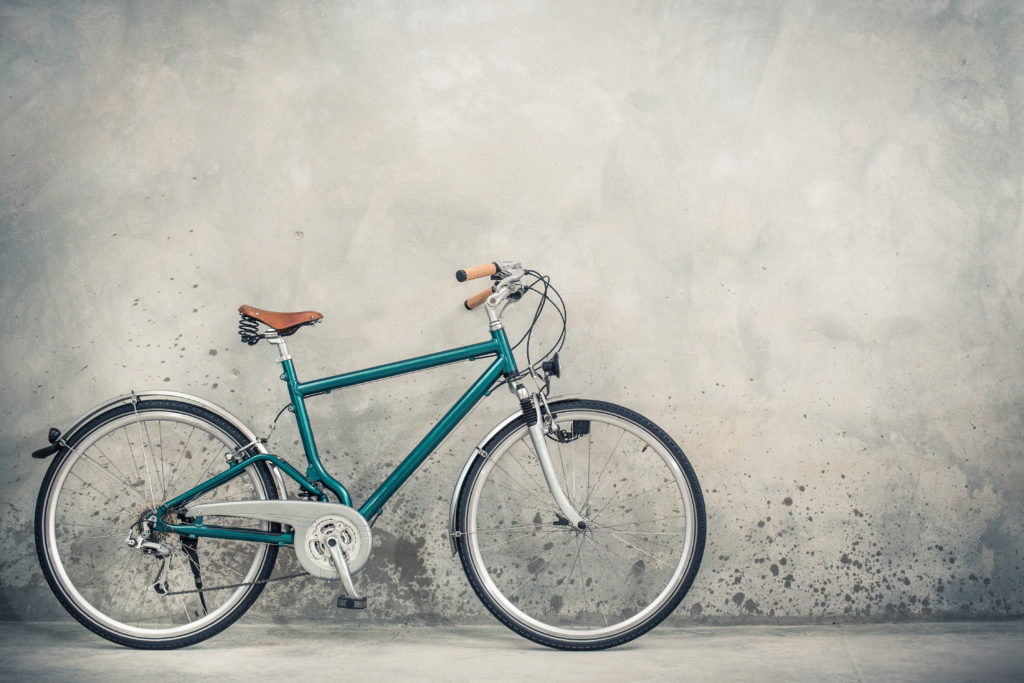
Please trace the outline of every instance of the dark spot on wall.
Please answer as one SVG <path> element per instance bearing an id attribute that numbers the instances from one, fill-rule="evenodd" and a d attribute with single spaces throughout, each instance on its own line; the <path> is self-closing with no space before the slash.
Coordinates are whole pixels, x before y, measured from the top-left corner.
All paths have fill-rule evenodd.
<path id="1" fill-rule="evenodd" d="M 211 356 L 216 356 L 218 353 L 219 352 L 215 349 L 209 349 L 208 354 Z"/>
<path id="2" fill-rule="evenodd" d="M 787 497 L 783 499 L 782 504 L 788 506 L 792 506 L 793 502 L 792 498 L 787 496 Z"/>
<path id="3" fill-rule="evenodd" d="M 742 605 L 745 598 L 744 593 L 740 592 L 736 592 L 732 598 L 732 601 L 738 606 Z"/>

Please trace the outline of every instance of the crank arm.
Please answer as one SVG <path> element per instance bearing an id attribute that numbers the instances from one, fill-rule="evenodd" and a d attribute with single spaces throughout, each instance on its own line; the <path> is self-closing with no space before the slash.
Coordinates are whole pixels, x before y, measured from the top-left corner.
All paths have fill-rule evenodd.
<path id="1" fill-rule="evenodd" d="M 339 576 L 346 590 L 347 597 L 358 600 L 361 597 L 356 590 L 349 571 L 347 563 L 336 541 L 332 538 L 327 544 L 332 559 Z"/>

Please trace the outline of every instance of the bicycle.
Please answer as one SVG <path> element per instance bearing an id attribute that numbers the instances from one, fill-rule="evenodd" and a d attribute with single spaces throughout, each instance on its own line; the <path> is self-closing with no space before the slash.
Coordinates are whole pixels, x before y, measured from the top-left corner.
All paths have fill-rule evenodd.
<path id="1" fill-rule="evenodd" d="M 263 340 L 275 346 L 308 465 L 305 474 L 266 448 L 268 437 L 259 437 L 228 411 L 199 397 L 170 391 L 133 392 L 98 405 L 64 432 L 51 427 L 48 446 L 32 454 L 39 458 L 53 457 L 40 489 L 35 516 L 36 548 L 43 574 L 62 606 L 85 627 L 115 643 L 136 648 L 167 649 L 192 645 L 218 633 L 242 616 L 270 581 L 304 575 L 271 578 L 279 547 L 292 546 L 304 573 L 343 584 L 337 607 L 360 609 L 367 605 L 352 579 L 370 560 L 374 524 L 384 505 L 477 403 L 503 384 L 515 395 L 520 409 L 492 429 L 472 451 L 455 486 L 449 510 L 448 539 L 479 599 L 500 622 L 527 639 L 557 649 L 601 649 L 625 643 L 652 629 L 675 609 L 694 581 L 704 549 L 705 506 L 694 470 L 677 444 L 649 419 L 621 406 L 595 400 L 549 397 L 552 377 L 560 377 L 559 353 L 566 336 L 565 305 L 548 278 L 515 262 L 496 262 L 456 272 L 459 282 L 490 276 L 491 286 L 464 302 L 467 309 L 484 306 L 491 334 L 488 341 L 310 381 L 300 381 L 284 338 L 324 318 L 318 311 L 276 312 L 240 306 L 239 335 L 250 346 Z M 322 466 L 304 400 L 351 386 L 454 363 L 492 357 L 483 373 L 365 502 L 355 508 L 347 489 Z M 531 293 L 540 300 L 524 336 L 513 346 L 501 320 L 506 307 Z M 530 357 L 533 331 L 546 304 L 561 318 L 561 336 L 535 361 Z M 520 370 L 512 350 L 525 342 L 527 366 Z M 298 493 L 289 499 L 286 478 Z"/>

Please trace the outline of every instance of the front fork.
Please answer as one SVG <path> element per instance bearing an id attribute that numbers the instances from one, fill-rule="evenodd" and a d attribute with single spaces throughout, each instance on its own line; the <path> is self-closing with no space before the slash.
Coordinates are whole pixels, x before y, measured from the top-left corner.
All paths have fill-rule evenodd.
<path id="1" fill-rule="evenodd" d="M 550 422 L 552 430 L 557 428 L 553 421 L 542 419 L 541 410 L 542 397 L 537 394 L 532 394 L 521 384 L 515 388 L 528 427 L 528 431 L 540 464 L 548 488 L 558 507 L 571 527 L 582 530 L 587 529 L 587 523 L 571 503 L 559 484 L 548 448 L 545 432 L 545 423 Z M 544 407 L 544 417 L 551 418 L 545 402 Z"/>

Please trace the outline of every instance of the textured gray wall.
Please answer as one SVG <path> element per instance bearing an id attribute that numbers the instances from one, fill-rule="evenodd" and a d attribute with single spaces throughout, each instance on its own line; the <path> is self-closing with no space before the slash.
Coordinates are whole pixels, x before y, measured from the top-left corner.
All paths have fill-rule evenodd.
<path id="1" fill-rule="evenodd" d="M 290 345 L 304 378 L 482 340 L 483 316 L 462 311 L 453 269 L 494 258 L 517 258 L 552 275 L 569 304 L 571 325 L 559 390 L 624 402 L 659 421 L 687 450 L 706 490 L 710 534 L 703 568 L 677 619 L 816 620 L 1008 615 L 1024 613 L 1022 286 L 1024 282 L 1024 7 L 1017 1 L 880 0 L 860 3 L 736 0 L 731 2 L 3 3 L 0 7 L 0 445 L 1 453 L 0 616 L 34 620 L 63 614 L 42 581 L 32 546 L 32 509 L 45 465 L 28 458 L 51 424 L 63 426 L 99 400 L 135 388 L 171 388 L 204 394 L 263 431 L 285 399 L 271 349 L 241 347 L 235 333 L 237 304 L 322 310 L 327 321 Z M 385 621 L 485 619 L 442 535 L 450 490 L 471 446 L 515 404 L 503 391 L 475 413 L 385 510 L 374 560 L 358 581 L 376 606 L 364 614 L 338 613 L 330 604 L 336 587 L 309 579 L 271 587 L 254 610 L 258 617 Z M 468 365 L 343 392 L 310 403 L 321 446 L 336 472 L 365 497 L 380 462 L 397 462 L 478 369 Z M 275 434 L 275 448 L 296 460 L 295 429 L 285 424 Z"/>

